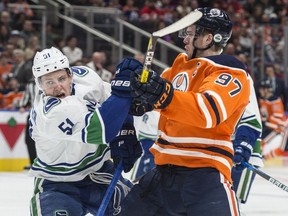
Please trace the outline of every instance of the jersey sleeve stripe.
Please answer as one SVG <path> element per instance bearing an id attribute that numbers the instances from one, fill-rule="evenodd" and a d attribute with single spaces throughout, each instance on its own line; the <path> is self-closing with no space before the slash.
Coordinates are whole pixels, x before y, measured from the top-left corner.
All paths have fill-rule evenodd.
<path id="1" fill-rule="evenodd" d="M 213 99 L 208 93 L 204 93 L 204 95 L 208 101 L 211 106 L 211 107 L 213 110 L 216 117 L 216 124 L 217 126 L 220 122 L 220 118 L 218 110 L 216 105 Z"/>
<path id="2" fill-rule="evenodd" d="M 227 114 L 225 106 L 221 98 L 218 94 L 213 91 L 208 91 L 204 92 L 207 93 L 212 96 L 216 99 L 221 109 L 223 117 L 223 120 L 224 122 L 227 118 Z"/>
<path id="3" fill-rule="evenodd" d="M 200 93 L 199 95 L 197 92 L 197 95 L 198 103 L 202 111 L 203 112 L 206 119 L 206 128 L 211 128 L 212 124 L 212 119 L 209 112 L 207 107 L 206 106 L 202 97 Z"/>

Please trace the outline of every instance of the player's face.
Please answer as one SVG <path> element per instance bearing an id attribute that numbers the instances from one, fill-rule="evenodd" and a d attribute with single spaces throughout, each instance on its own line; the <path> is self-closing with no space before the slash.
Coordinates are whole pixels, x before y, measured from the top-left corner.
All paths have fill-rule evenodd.
<path id="1" fill-rule="evenodd" d="M 67 96 L 71 95 L 72 76 L 69 75 L 66 70 L 59 70 L 54 72 L 44 75 L 40 78 L 40 85 L 46 96 L 51 96 L 60 98 L 64 98 Z"/>
<path id="2" fill-rule="evenodd" d="M 209 37 L 209 34 L 203 35 L 199 35 L 195 36 L 195 29 L 196 29 L 195 25 L 193 25 L 188 27 L 187 26 L 186 32 L 186 36 L 185 36 L 183 41 L 185 45 L 184 49 L 185 49 L 186 54 L 188 55 L 188 59 L 191 59 L 194 51 L 195 47 L 200 49 L 197 50 L 196 57 L 201 57 L 206 56 L 204 51 L 200 50 L 207 47 L 211 41 Z"/>
<path id="3" fill-rule="evenodd" d="M 191 59 L 192 58 L 193 50 L 194 50 L 193 41 L 195 40 L 196 43 L 197 39 L 196 37 L 195 39 L 195 26 L 193 25 L 188 27 L 187 28 L 185 34 L 187 36 L 185 36 L 183 41 L 185 45 L 184 49 L 185 49 L 186 54 L 188 55 L 188 59 Z"/>

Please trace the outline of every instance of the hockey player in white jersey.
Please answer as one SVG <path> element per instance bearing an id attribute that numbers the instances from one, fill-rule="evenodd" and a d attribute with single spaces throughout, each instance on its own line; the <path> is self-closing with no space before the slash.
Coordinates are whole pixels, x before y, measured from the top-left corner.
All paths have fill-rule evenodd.
<path id="1" fill-rule="evenodd" d="M 154 144 L 154 142 L 158 137 L 158 123 L 160 115 L 159 111 L 153 110 L 143 114 L 142 116 L 134 116 L 134 123 L 138 138 L 138 139 L 141 143 L 141 145 L 143 149 L 143 153 L 141 157 L 137 160 L 132 171 L 131 176 L 132 181 L 136 181 L 146 173 L 150 170 L 155 167 L 154 158 L 150 151 L 149 152 L 150 147 Z"/>
<path id="2" fill-rule="evenodd" d="M 35 99 L 30 119 L 30 133 L 36 144 L 37 156 L 28 174 L 35 177 L 34 195 L 31 200 L 30 210 L 32 215 L 49 215 L 74 216 L 86 215 L 87 213 L 96 214 L 114 172 L 113 164 L 110 158 L 110 148 L 113 158 L 122 158 L 124 169 L 127 173 L 142 152 L 141 146 L 137 140 L 136 135 L 121 133 L 115 142 L 115 137 L 120 130 L 135 131 L 132 123 L 133 119 L 128 113 L 132 100 L 130 93 L 130 72 L 143 67 L 139 61 L 126 59 L 118 65 L 116 75 L 111 85 L 104 81 L 92 70 L 84 66 L 70 67 L 67 57 L 59 50 L 53 47 L 36 53 L 32 68 L 36 83 L 40 90 Z M 105 215 L 118 215 L 120 202 L 127 193 L 132 184 L 121 176 L 121 182 L 116 186 L 118 189 L 108 207 Z M 123 139 L 123 144 L 119 147 L 117 143 Z"/>
<path id="3" fill-rule="evenodd" d="M 240 203 L 246 203 L 253 182 L 256 174 L 241 165 L 242 161 L 248 162 L 253 165 L 257 167 L 263 167 L 264 165 L 262 160 L 261 149 L 261 139 L 262 129 L 261 118 L 257 100 L 253 81 L 250 76 L 250 90 L 249 103 L 246 107 L 244 112 L 237 126 L 235 133 L 232 137 L 233 144 L 234 148 L 234 154 L 233 161 L 235 165 L 232 169 L 233 188 Z M 237 148 L 238 145 L 242 146 L 246 146 L 246 151 Z"/>

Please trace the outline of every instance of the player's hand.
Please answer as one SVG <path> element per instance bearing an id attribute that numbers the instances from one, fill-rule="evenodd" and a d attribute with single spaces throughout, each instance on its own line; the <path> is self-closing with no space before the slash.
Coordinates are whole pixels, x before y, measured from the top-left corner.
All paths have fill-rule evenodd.
<path id="1" fill-rule="evenodd" d="M 134 99 L 130 107 L 129 114 L 135 116 L 141 116 L 145 113 L 153 110 L 153 106 L 150 104 L 144 101 L 140 101 L 136 99 Z"/>
<path id="2" fill-rule="evenodd" d="M 142 83 L 139 81 L 140 71 L 137 70 L 136 73 L 131 75 L 132 96 L 142 101 L 145 101 L 150 104 L 153 104 L 154 108 L 159 109 L 163 109 L 167 107 L 170 103 L 173 97 L 174 91 L 173 87 L 171 83 L 165 79 L 161 78 L 155 71 L 150 71 L 149 74 L 147 83 Z"/>
<path id="3" fill-rule="evenodd" d="M 242 164 L 241 166 L 241 162 L 248 162 L 253 151 L 253 147 L 248 143 L 246 141 L 240 140 L 234 140 L 233 142 L 234 152 L 233 161 L 236 166 L 237 167 L 235 167 L 237 171 L 241 171 L 245 168 Z"/>
<path id="4" fill-rule="evenodd" d="M 119 135 L 113 139 L 110 143 L 111 155 L 111 159 L 112 157 L 113 161 L 116 168 L 117 166 L 122 159 L 122 161 L 124 169 L 124 172 L 128 172 L 133 168 L 134 164 L 139 157 L 141 156 L 142 152 L 142 148 L 139 141 L 137 140 L 136 133 L 135 129 L 133 125 L 129 123 L 125 123 L 119 133 Z"/>
<path id="5" fill-rule="evenodd" d="M 120 97 L 131 97 L 131 94 L 130 77 L 132 73 L 133 75 L 135 70 L 142 70 L 143 64 L 136 60 L 137 59 L 129 58 L 124 58 L 117 66 L 116 68 L 115 77 L 111 82 L 111 93 Z"/>

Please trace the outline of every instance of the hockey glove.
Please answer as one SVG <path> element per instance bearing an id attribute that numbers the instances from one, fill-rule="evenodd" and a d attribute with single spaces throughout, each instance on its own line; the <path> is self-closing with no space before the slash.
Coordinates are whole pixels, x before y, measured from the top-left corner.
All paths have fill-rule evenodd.
<path id="1" fill-rule="evenodd" d="M 137 116 L 141 116 L 146 112 L 152 111 L 153 110 L 153 106 L 150 104 L 144 101 L 142 101 L 142 102 L 135 99 L 134 99 L 130 108 L 129 113 L 130 115 Z"/>
<path id="2" fill-rule="evenodd" d="M 112 89 L 111 93 L 117 96 L 122 97 L 131 97 L 131 94 L 130 77 L 132 73 L 133 75 L 135 70 L 141 70 L 142 72 L 142 64 L 138 61 L 132 58 L 125 58 L 117 65 L 116 70 L 115 77 L 111 82 L 111 89 Z"/>
<path id="3" fill-rule="evenodd" d="M 250 144 L 243 140 L 234 140 L 233 143 L 234 151 L 233 162 L 234 162 L 236 166 L 235 167 L 236 171 L 242 171 L 245 167 L 241 165 L 241 162 L 248 162 L 253 151 L 253 147 Z"/>
<path id="4" fill-rule="evenodd" d="M 153 104 L 154 108 L 159 109 L 163 109 L 167 107 L 170 103 L 172 99 L 174 91 L 172 84 L 168 81 L 160 77 L 156 72 L 152 71 L 149 72 L 148 81 L 147 83 L 141 83 L 139 80 L 139 72 L 137 69 L 136 73 L 131 75 L 132 96 L 142 101 L 145 101 L 151 104 Z"/>
<path id="5" fill-rule="evenodd" d="M 137 159 L 141 156 L 142 152 L 142 148 L 139 141 L 137 140 L 136 133 L 135 129 L 133 125 L 128 123 L 129 124 L 124 124 L 117 137 L 116 137 L 110 142 L 111 156 L 112 160 L 113 158 L 114 165 L 116 168 L 119 163 L 122 160 L 123 165 L 125 173 L 129 172 L 132 168 Z"/>

